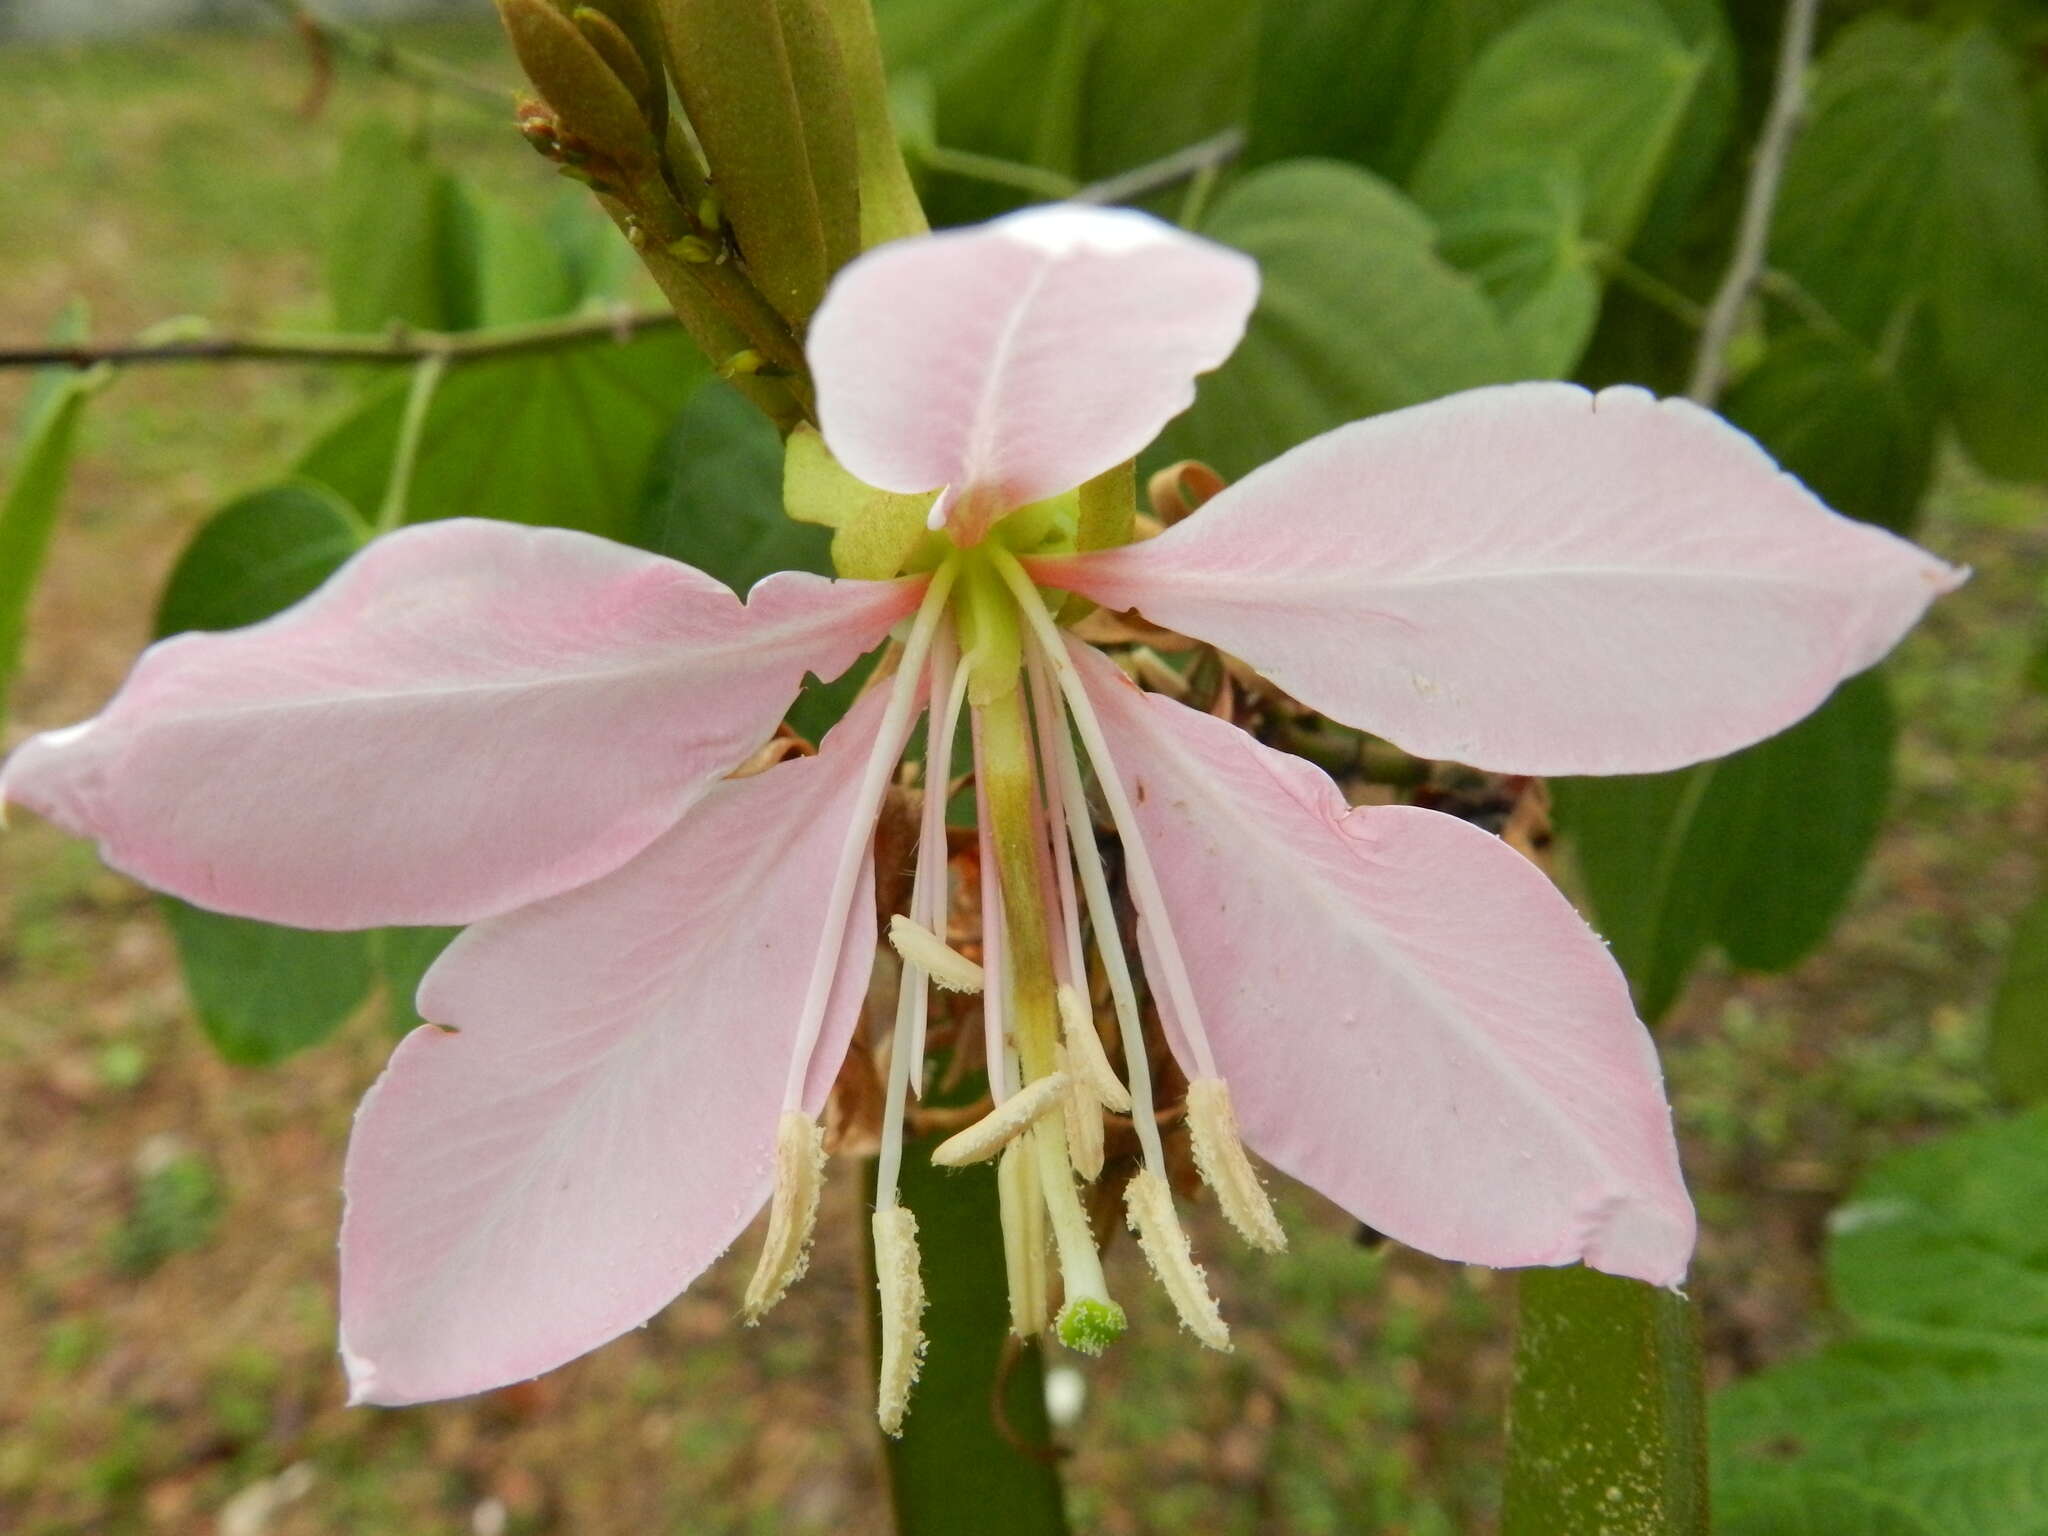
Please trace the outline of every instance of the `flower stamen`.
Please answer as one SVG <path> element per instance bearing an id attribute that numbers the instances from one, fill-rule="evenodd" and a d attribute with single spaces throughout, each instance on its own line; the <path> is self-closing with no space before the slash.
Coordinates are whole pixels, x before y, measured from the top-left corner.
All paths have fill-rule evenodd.
<path id="1" fill-rule="evenodd" d="M 1049 1281 L 1046 1249 L 1045 1206 L 1038 1184 L 1035 1151 L 1025 1142 L 1014 1142 L 1002 1152 L 997 1171 L 999 1210 L 1003 1235 L 1012 1332 L 1022 1339 L 1042 1335 L 1047 1325 Z"/>
<path id="2" fill-rule="evenodd" d="M 947 1167 L 965 1167 L 993 1156 L 1062 1103 L 1070 1080 L 1060 1071 L 1035 1080 L 1001 1102 L 986 1115 L 940 1144 L 931 1154 L 932 1163 Z"/>
<path id="3" fill-rule="evenodd" d="M 877 1376 L 877 1416 L 882 1431 L 893 1437 L 900 1436 L 911 1390 L 919 1374 L 926 1344 L 920 1321 L 927 1301 L 921 1277 L 916 1219 L 909 1209 L 900 1205 L 873 1213 L 872 1224 L 882 1337 L 881 1360 Z"/>
<path id="4" fill-rule="evenodd" d="M 906 639 L 892 691 L 858 788 L 848 837 L 836 871 L 821 931 L 826 935 L 814 964 L 786 1082 L 784 1112 L 798 1111 L 838 969 L 843 939 L 865 856 L 870 853 L 876 819 L 894 766 L 907 738 L 927 658 L 958 572 L 951 560 L 934 571 Z"/>
<path id="5" fill-rule="evenodd" d="M 1129 1113 L 1132 1109 L 1132 1095 L 1111 1067 L 1096 1028 L 1093 1012 L 1075 986 L 1063 985 L 1057 990 L 1068 1066 L 1101 1107 L 1116 1113 Z"/>
<path id="6" fill-rule="evenodd" d="M 826 1160 L 822 1129 L 813 1116 L 796 1109 L 782 1115 L 778 1126 L 774 1185 L 768 1231 L 758 1263 L 744 1295 L 743 1312 L 749 1325 L 756 1323 L 806 1271 Z"/>
<path id="7" fill-rule="evenodd" d="M 954 950 L 933 931 L 900 912 L 891 918 L 889 940 L 904 962 L 941 987 L 959 993 L 978 993 L 983 989 L 984 977 L 983 967 Z"/>
<path id="8" fill-rule="evenodd" d="M 1215 1193 L 1226 1217 L 1250 1245 L 1272 1252 L 1284 1251 L 1288 1242 L 1258 1175 L 1244 1151 L 1227 1085 L 1218 1077 L 1192 1080 L 1187 1093 L 1187 1118 L 1197 1167 L 1203 1179 Z"/>
<path id="9" fill-rule="evenodd" d="M 1229 1331 L 1208 1288 L 1203 1270 L 1192 1259 L 1188 1238 L 1175 1213 L 1169 1187 L 1163 1178 L 1149 1170 L 1140 1170 L 1125 1190 L 1126 1216 L 1153 1273 L 1173 1303 L 1183 1325 L 1205 1345 L 1223 1352 L 1231 1348 Z"/>

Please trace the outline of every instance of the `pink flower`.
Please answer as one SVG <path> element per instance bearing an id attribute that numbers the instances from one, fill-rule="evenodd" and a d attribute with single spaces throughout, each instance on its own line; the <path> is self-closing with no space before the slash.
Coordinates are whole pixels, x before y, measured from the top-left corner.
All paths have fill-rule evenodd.
<path id="1" fill-rule="evenodd" d="M 1691 404 L 1547 383 L 1485 389 L 1342 428 L 1282 456 L 1156 539 L 1072 555 L 1070 491 L 1133 457 L 1237 343 L 1257 293 L 1250 261 L 1133 213 L 1052 208 L 877 250 L 842 272 L 810 331 L 824 444 L 868 486 L 925 497 L 944 532 L 912 574 L 871 582 L 771 576 L 743 604 L 697 570 L 578 534 L 470 520 L 425 525 L 377 541 L 310 600 L 260 626 L 157 644 L 98 718 L 30 740 L 6 764 L 0 794 L 95 839 L 114 867 L 206 907 L 310 927 L 470 923 L 420 989 L 425 1016 L 361 1107 L 346 1169 L 341 1346 L 357 1399 L 395 1404 L 471 1392 L 547 1370 L 648 1319 L 774 1204 L 752 1311 L 800 1272 L 822 1157 L 815 1119 L 848 1046 L 874 958 L 872 826 L 920 711 L 943 753 L 968 705 L 981 758 L 993 1112 L 950 1156 L 1004 1151 L 1002 1185 L 1019 1326 L 1045 1323 L 1048 1227 L 1065 1293 L 1061 1337 L 1095 1348 L 1118 1328 L 1074 1186 L 1099 1168 L 1100 1107 L 1133 1108 L 1146 1156 L 1129 1204 L 1147 1256 L 1199 1337 L 1228 1340 L 1166 1193 L 1134 996 L 1082 793 L 1088 763 L 1122 839 L 1145 976 L 1187 1078 L 1196 1152 L 1228 1215 L 1259 1245 L 1283 1240 L 1239 1140 L 1385 1233 L 1441 1257 L 1494 1265 L 1584 1263 L 1665 1286 L 1682 1279 L 1695 1236 L 1653 1048 L 1608 952 L 1545 878 L 1494 837 L 1418 808 L 1351 808 L 1316 768 L 1130 682 L 1105 657 L 1061 634 L 1036 589 L 1079 595 L 1216 644 L 1316 710 L 1423 755 L 1527 774 L 1660 771 L 1740 748 L 1795 721 L 1887 650 L 1959 573 L 1893 535 L 1833 515 L 1743 436 Z M 918 1351 L 915 1228 L 894 1198 L 904 1090 L 916 1091 L 928 977 L 972 989 L 985 972 L 944 947 L 941 795 L 931 796 L 909 909 L 891 927 L 905 961 L 877 1226 L 893 1358 L 882 1417 L 898 1420 Z M 831 677 L 906 621 L 894 679 L 870 691 L 810 758 L 726 778 L 770 733 L 807 671 Z M 1127 1082 L 1110 1071 L 1081 998 L 1086 930 L 1101 947 L 1127 1058 Z"/>

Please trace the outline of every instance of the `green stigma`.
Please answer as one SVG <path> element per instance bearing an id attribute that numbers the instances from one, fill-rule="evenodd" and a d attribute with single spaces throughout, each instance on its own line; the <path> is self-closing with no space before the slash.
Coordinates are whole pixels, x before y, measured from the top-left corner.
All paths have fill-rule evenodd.
<path id="1" fill-rule="evenodd" d="M 1059 1338 L 1066 1347 L 1093 1356 L 1098 1355 L 1126 1329 L 1127 1320 L 1124 1308 L 1112 1301 L 1090 1298 L 1081 1298 L 1068 1302 L 1061 1310 L 1056 1325 Z"/>

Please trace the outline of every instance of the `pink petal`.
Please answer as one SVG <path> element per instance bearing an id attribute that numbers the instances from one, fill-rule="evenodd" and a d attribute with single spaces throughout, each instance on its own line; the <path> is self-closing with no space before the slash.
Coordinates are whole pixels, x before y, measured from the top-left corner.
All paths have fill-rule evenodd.
<path id="1" fill-rule="evenodd" d="M 834 731 L 821 754 L 715 787 L 692 814 L 628 864 L 592 884 L 470 928 L 443 956 L 421 986 L 421 1012 L 459 1033 L 423 1026 L 404 1041 L 359 1110 L 346 1164 L 341 1289 L 343 1352 L 356 1400 L 396 1404 L 467 1394 L 544 1372 L 648 1320 L 731 1244 L 767 1200 L 786 1078 L 836 862 L 852 827 L 856 789 L 887 695 L 876 689 Z M 876 934 L 870 857 L 844 935 L 844 950 L 804 1102 L 815 1113 L 827 1095 L 864 999 Z"/>
<path id="2" fill-rule="evenodd" d="M 31 739 L 6 763 L 0 794 L 98 842 L 106 862 L 153 886 L 218 910 L 313 928 L 464 923 L 581 884 L 631 859 L 772 731 L 807 670 L 836 675 L 917 602 L 919 583 L 836 583 L 793 573 L 768 578 L 745 607 L 717 581 L 685 565 L 579 533 L 460 519 L 424 525 L 376 541 L 305 602 L 248 630 L 176 636 L 147 650 L 117 696 L 95 720 Z"/>
<path id="3" fill-rule="evenodd" d="M 1421 754 L 1514 773 L 1589 774 L 1659 771 L 1730 752 L 1784 728 L 1814 709 L 1841 679 L 1878 661 L 1938 596 L 1965 575 L 1888 532 L 1834 515 L 1743 435 L 1695 405 L 1621 387 L 1593 396 L 1573 385 L 1542 383 L 1480 389 L 1331 431 L 1262 468 L 1156 539 L 1110 552 L 1031 563 L 1035 578 L 1209 641 L 1241 658 L 1307 705 Z"/>
<path id="4" fill-rule="evenodd" d="M 1256 298 L 1258 271 L 1250 259 L 1134 211 L 1059 206 L 1032 209 L 974 228 L 891 244 L 853 262 L 836 279 L 811 324 L 807 350 L 817 383 L 821 431 L 841 465 L 871 485 L 902 494 L 950 488 L 953 524 L 974 539 L 990 517 L 1067 490 L 1133 456 L 1193 400 L 1195 377 L 1219 365 L 1236 346 Z"/>
<path id="5" fill-rule="evenodd" d="M 1445 815 L 1409 807 L 1347 809 L 1333 782 L 1305 761 L 1266 748 L 1237 728 L 1131 686 L 1105 660 L 1073 646 L 1149 847 L 1211 1047 L 1251 1148 L 1376 1228 L 1438 1257 L 1503 1266 L 1574 1262 L 1666 1285 L 1681 1280 L 1695 1238 L 1654 1049 L 1608 951 L 1543 875 L 1494 837 Z M 1169 1033 L 1185 1068 L 1196 1072 L 1176 1025 Z"/>

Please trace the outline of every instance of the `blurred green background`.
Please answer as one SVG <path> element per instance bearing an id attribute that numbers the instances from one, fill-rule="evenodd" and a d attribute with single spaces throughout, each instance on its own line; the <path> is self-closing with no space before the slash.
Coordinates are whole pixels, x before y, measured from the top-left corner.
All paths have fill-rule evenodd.
<path id="1" fill-rule="evenodd" d="M 530 1386 L 427 1409 L 347 1410 L 333 1350 L 333 1244 L 348 1116 L 393 1039 L 382 1008 L 357 1008 L 328 1043 L 263 1069 L 228 1064 L 196 1026 L 155 901 L 50 828 L 27 824 L 0 846 L 0 1527 L 29 1536 L 111 1532 L 878 1532 L 888 1529 L 865 1382 L 856 1190 L 834 1183 L 811 1276 L 760 1330 L 735 1327 L 738 1276 L 724 1267 L 637 1333 Z M 1829 1213 L 1892 1151 L 1995 1118 L 2001 1085 L 1986 1065 L 1988 1022 L 2016 921 L 2035 891 L 2048 830 L 2048 698 L 2028 687 L 2048 558 L 2048 496 L 1991 480 L 1945 443 L 1915 537 L 1978 575 L 1913 634 L 1887 669 L 1902 727 L 1889 815 L 1829 943 L 1783 976 L 1746 975 L 1709 953 L 1659 1030 L 1704 1235 L 1694 1278 L 1716 1386 L 1807 1355 L 1849 1330 L 1824 1266 Z M 34 342 L 83 299 L 96 337 L 125 337 L 194 313 L 223 331 L 331 329 L 329 199 L 346 145 L 381 132 L 418 143 L 506 215 L 558 230 L 593 263 L 590 291 L 653 301 L 602 222 L 494 115 L 344 61 L 314 116 L 305 50 L 275 29 L 175 33 L 0 48 L 0 341 Z M 1085 1388 L 1066 1463 L 1075 1528 L 1100 1531 L 1483 1533 L 1497 1516 L 1513 1288 L 1505 1277 L 1360 1243 L 1342 1214 L 1290 1189 L 1286 1257 L 1246 1257 L 1200 1208 L 1195 1235 L 1239 1344 L 1227 1358 L 1187 1344 L 1126 1246 L 1109 1257 L 1136 1326 L 1102 1362 L 1060 1362 Z M 358 410 L 365 382 L 347 370 L 241 364 L 124 371 L 90 413 L 13 695 L 5 743 L 95 710 L 145 640 L 166 575 L 192 532 L 236 496 L 286 476 L 325 428 Z M 1360 160 L 1405 177 L 1419 152 L 1352 98 L 1304 87 L 1263 118 L 1252 140 L 1322 135 L 1354 107 Z M 1182 118 L 1098 135 L 1067 171 L 1103 175 L 1191 140 L 1239 108 L 1207 97 Z M 393 27 L 401 43 L 510 88 L 517 75 L 495 26 L 484 18 Z M 1265 417 L 1243 441 L 1202 443 L 1211 398 L 1175 440 L 1234 471 L 1298 424 Z M 975 217 L 1019 196 L 976 177 L 944 176 L 928 189 L 942 214 Z M 893 36 L 923 61 L 1000 44 L 1001 6 L 972 37 L 934 40 L 903 22 Z M 1750 1514 L 1743 1530 L 1965 1530 L 1969 1524 L 1850 1525 L 1836 1515 Z M 1473 48 L 1452 59 L 1408 58 L 1401 81 L 1442 106 Z M 2015 1468 L 2048 1463 L 2048 1417 L 2002 1412 Z M 954 141 L 988 155 L 1048 158 L 994 115 Z M 1688 257 L 1637 251 L 1653 282 L 1686 283 Z M 20 415 L 31 381 L 0 372 L 0 418 Z M 1751 1438 L 1781 1405 L 1733 1399 Z M 1610 317 L 1607 367 L 1630 371 Z"/>

